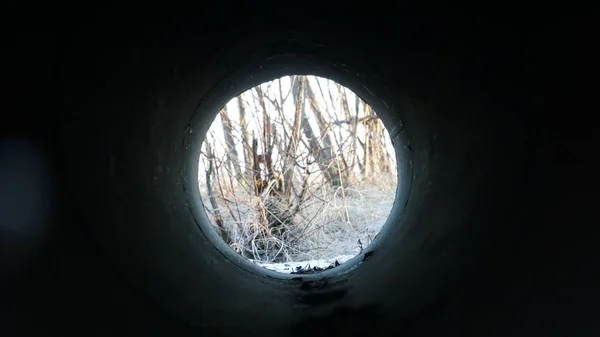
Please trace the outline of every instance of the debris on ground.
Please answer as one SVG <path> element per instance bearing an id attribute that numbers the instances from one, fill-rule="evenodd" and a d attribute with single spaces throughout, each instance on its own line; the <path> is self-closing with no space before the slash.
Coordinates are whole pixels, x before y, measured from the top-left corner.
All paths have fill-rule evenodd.
<path id="1" fill-rule="evenodd" d="M 326 270 L 335 268 L 341 264 L 338 260 L 335 260 L 335 262 L 324 268 L 323 268 L 316 266 L 315 266 L 311 268 L 310 265 L 305 266 L 307 267 L 298 266 L 297 265 L 296 270 L 292 271 L 291 274 L 312 274 Z"/>
<path id="2" fill-rule="evenodd" d="M 271 263 L 259 261 L 251 261 L 255 264 L 266 269 L 278 272 L 292 274 L 312 274 L 331 269 L 336 267 L 349 260 L 355 256 L 353 255 L 342 255 L 331 259 L 321 260 L 315 260 L 280 263 Z"/>

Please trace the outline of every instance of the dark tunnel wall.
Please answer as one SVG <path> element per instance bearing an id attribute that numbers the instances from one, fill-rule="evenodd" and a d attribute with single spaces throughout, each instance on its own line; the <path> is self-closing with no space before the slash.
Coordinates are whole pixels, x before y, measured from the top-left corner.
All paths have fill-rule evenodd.
<path id="1" fill-rule="evenodd" d="M 594 127 L 579 116 L 585 101 L 571 102 L 570 111 L 551 118 L 551 107 L 561 108 L 573 77 L 560 64 L 575 72 L 583 67 L 559 56 L 561 42 L 575 48 L 560 22 L 513 15 L 509 21 L 447 11 L 445 15 L 423 15 L 403 9 L 360 10 L 342 15 L 328 10 L 299 14 L 292 8 L 281 11 L 241 8 L 238 14 L 215 7 L 202 14 L 173 16 L 163 13 L 164 20 L 156 21 L 125 15 L 78 18 L 20 34 L 14 48 L 16 66 L 9 70 L 3 88 L 18 103 L 13 123 L 3 123 L 4 140 L 27 139 L 39 153 L 39 167 L 53 179 L 39 188 L 52 209 L 37 236 L 18 237 L 7 229 L 21 213 L 3 210 L 1 320 L 5 336 L 62 335 L 71 332 L 102 336 L 165 335 L 263 335 L 321 335 L 428 336 L 453 333 L 476 336 L 585 336 L 597 334 L 598 278 L 594 274 L 597 241 L 592 214 L 594 198 L 583 197 L 580 191 L 596 181 L 590 155 Z M 408 155 L 413 174 L 405 210 L 392 218 L 389 234 L 364 264 L 345 274 L 331 275 L 327 285 L 304 279 L 305 288 L 323 287 L 307 294 L 289 281 L 264 277 L 247 267 L 239 268 L 211 246 L 193 215 L 186 168 L 194 163 L 185 155 L 194 149 L 184 141 L 192 116 L 206 114 L 205 103 L 222 82 L 249 60 L 265 62 L 274 54 L 315 56 L 345 67 L 328 67 L 371 104 L 389 112 L 389 124 L 402 120 L 411 149 Z M 3 178 L 10 177 L 14 155 L 2 151 Z M 4 185 L 3 198 L 18 196 Z M 25 198 L 25 212 L 38 212 Z M 342 292 L 341 300 L 323 300 Z M 223 95 L 235 95 L 235 90 L 224 88 Z M 236 25 L 214 24 L 229 19 Z"/>

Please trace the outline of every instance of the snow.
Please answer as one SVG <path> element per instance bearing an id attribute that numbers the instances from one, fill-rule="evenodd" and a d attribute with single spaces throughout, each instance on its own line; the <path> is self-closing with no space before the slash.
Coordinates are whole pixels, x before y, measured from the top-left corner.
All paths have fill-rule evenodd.
<path id="1" fill-rule="evenodd" d="M 341 255 L 336 257 L 328 259 L 318 260 L 313 260 L 293 262 L 277 263 L 271 263 L 258 261 L 254 260 L 249 260 L 258 266 L 274 271 L 282 273 L 291 273 L 299 268 L 304 270 L 309 269 L 316 267 L 321 268 L 326 268 L 337 262 L 341 264 L 349 260 L 356 255 Z"/>

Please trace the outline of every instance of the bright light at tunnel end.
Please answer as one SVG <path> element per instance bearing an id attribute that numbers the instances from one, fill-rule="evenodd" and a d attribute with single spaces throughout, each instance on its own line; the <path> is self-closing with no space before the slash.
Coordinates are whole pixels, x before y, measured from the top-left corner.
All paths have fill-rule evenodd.
<path id="1" fill-rule="evenodd" d="M 286 274 L 313 274 L 336 268 L 353 257 L 366 252 L 383 227 L 393 207 L 398 183 L 398 169 L 394 147 L 386 128 L 376 112 L 353 92 L 340 84 L 322 77 L 298 75 L 292 75 L 265 82 L 233 98 L 219 110 L 202 143 L 198 172 L 198 183 L 204 208 L 210 221 L 209 226 L 228 247 L 258 267 Z"/>

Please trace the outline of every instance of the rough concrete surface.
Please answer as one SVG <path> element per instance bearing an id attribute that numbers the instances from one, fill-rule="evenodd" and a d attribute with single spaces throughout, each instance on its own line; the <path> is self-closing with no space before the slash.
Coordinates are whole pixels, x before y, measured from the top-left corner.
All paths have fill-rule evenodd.
<path id="1" fill-rule="evenodd" d="M 587 97 L 596 97 L 580 78 L 594 69 L 588 44 L 575 43 L 587 29 L 587 20 L 548 16 L 525 10 L 488 10 L 471 15 L 470 7 L 442 8 L 439 16 L 429 7 L 364 4 L 355 8 L 321 4 L 318 10 L 305 10 L 302 3 L 279 7 L 219 2 L 194 10 L 178 9 L 173 16 L 166 4 L 154 17 L 124 10 L 69 15 L 44 11 L 22 17 L 9 39 L 2 79 L 6 119 L 1 123 L 0 182 L 20 182 L 0 186 L 1 200 L 18 200 L 23 210 L 0 213 L 1 260 L 0 331 L 1 336 L 62 336 L 72 333 L 99 336 L 439 336 L 598 336 L 598 279 L 595 270 L 598 242 L 594 197 L 588 195 L 597 181 L 594 123 L 587 121 Z M 388 230 L 376 240 L 357 268 L 343 266 L 312 275 L 276 275 L 240 258 L 217 242 L 214 233 L 206 230 L 197 184 L 198 147 L 215 111 L 231 97 L 263 81 L 290 73 L 326 76 L 355 91 L 381 115 L 395 142 L 399 143 L 398 166 L 413 173 L 402 180 Z"/>

